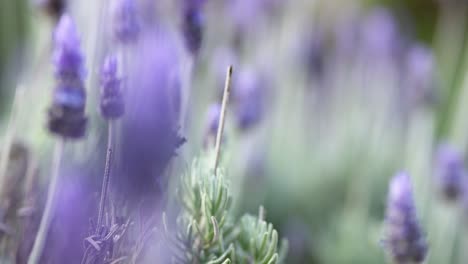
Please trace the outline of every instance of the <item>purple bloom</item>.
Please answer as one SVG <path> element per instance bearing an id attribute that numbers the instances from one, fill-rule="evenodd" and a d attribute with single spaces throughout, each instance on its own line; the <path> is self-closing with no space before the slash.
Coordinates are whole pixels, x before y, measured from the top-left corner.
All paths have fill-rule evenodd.
<path id="1" fill-rule="evenodd" d="M 178 55 L 174 36 L 163 33 L 156 34 L 148 33 L 148 35 L 142 35 L 141 40 L 137 44 L 135 58 L 135 66 L 128 70 L 128 86 L 132 90 L 125 96 L 126 112 L 122 119 L 121 150 L 121 159 L 122 173 L 115 178 L 122 195 L 131 200 L 136 200 L 148 195 L 161 195 L 164 190 L 163 173 L 171 159 L 176 155 L 176 151 L 186 140 L 179 135 L 179 119 L 177 113 L 181 111 L 173 107 L 180 89 L 180 83 L 176 79 L 180 77 L 180 68 L 178 60 Z"/>
<path id="2" fill-rule="evenodd" d="M 390 254 L 396 263 L 422 263 L 426 257 L 427 251 L 427 245 L 416 215 L 413 198 L 412 187 L 409 176 L 405 173 L 400 173 L 393 177 L 390 183 L 387 203 L 386 218 L 386 235 L 385 242 Z"/>
<path id="3" fill-rule="evenodd" d="M 204 136 L 203 142 L 203 146 L 206 150 L 207 149 L 213 146 L 215 142 L 218 129 L 221 111 L 221 105 L 217 103 L 215 103 L 210 106 L 206 114 L 206 120 Z"/>
<path id="4" fill-rule="evenodd" d="M 361 31 L 362 51 L 371 59 L 389 59 L 395 56 L 399 52 L 400 46 L 399 47 L 400 42 L 398 26 L 392 14 L 383 8 L 379 8 L 370 13 L 366 18 L 363 23 Z"/>
<path id="5" fill-rule="evenodd" d="M 434 76 L 435 72 L 435 66 L 434 57 L 431 50 L 424 46 L 420 45 L 413 45 L 409 50 L 406 57 L 406 65 L 404 75 L 405 87 L 407 96 L 410 103 L 415 102 L 429 102 L 434 100 L 434 96 L 435 80 Z"/>
<path id="6" fill-rule="evenodd" d="M 452 147 L 448 145 L 441 145 L 438 150 L 436 160 L 436 167 L 435 169 L 436 173 L 435 177 L 436 177 L 437 186 L 441 191 L 445 198 L 449 200 L 453 200 L 459 198 L 463 194 L 463 190 L 465 173 L 463 163 L 463 158 L 461 154 L 457 150 Z"/>
<path id="7" fill-rule="evenodd" d="M 65 10 L 67 0 L 36 0 L 35 3 L 52 17 L 56 18 L 60 17 Z"/>
<path id="8" fill-rule="evenodd" d="M 54 32 L 54 38 L 53 61 L 57 78 L 62 79 L 77 79 L 81 80 L 84 76 L 85 71 L 84 68 L 84 62 L 83 55 L 80 49 L 80 40 L 74 23 L 68 14 L 64 14 L 60 19 Z"/>
<path id="9" fill-rule="evenodd" d="M 53 94 L 53 98 L 52 105 L 49 109 L 48 114 L 49 114 L 48 127 L 51 132 L 66 138 L 80 138 L 84 135 L 86 127 L 87 119 L 84 114 L 86 99 L 86 93 L 83 86 L 84 68 L 84 60 L 80 48 L 80 43 L 74 23 L 69 16 L 65 14 L 61 18 L 54 33 L 54 40 L 53 61 L 55 68 L 57 84 Z"/>
<path id="10" fill-rule="evenodd" d="M 186 47 L 192 53 L 190 54 L 196 55 L 199 51 L 201 47 L 203 38 L 203 30 L 205 23 L 205 17 L 203 11 L 203 7 L 204 1 L 200 0 L 196 1 L 192 0 L 187 0 L 183 7 L 183 18 L 182 29 Z"/>
<path id="11" fill-rule="evenodd" d="M 121 80 L 117 76 L 117 59 L 113 56 L 108 56 L 105 61 L 101 73 L 101 90 L 100 107 L 102 116 L 106 119 L 116 119 L 120 117 L 124 114 L 124 102 L 121 90 Z"/>
<path id="12" fill-rule="evenodd" d="M 265 102 L 265 86 L 267 85 L 267 81 L 257 72 L 251 69 L 247 69 L 238 73 L 235 80 L 233 90 L 233 94 L 236 105 L 236 115 L 238 127 L 242 130 L 248 130 L 260 122 L 264 114 Z"/>
<path id="13" fill-rule="evenodd" d="M 137 9 L 134 0 L 116 0 L 113 9 L 113 33 L 116 39 L 120 42 L 124 44 L 131 43 L 136 41 L 140 32 L 140 26 L 137 14 Z"/>

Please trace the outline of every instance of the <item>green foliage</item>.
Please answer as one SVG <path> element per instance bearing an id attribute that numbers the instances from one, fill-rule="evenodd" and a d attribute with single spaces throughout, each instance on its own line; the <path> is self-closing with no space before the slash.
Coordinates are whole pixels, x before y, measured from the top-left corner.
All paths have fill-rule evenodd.
<path id="1" fill-rule="evenodd" d="M 190 172 L 182 177 L 178 194 L 178 198 L 182 208 L 177 216 L 175 232 L 170 232 L 166 224 L 166 236 L 172 246 L 172 263 L 199 263 L 216 264 L 239 263 L 263 263 L 268 264 L 279 263 L 278 242 L 278 234 L 271 224 L 264 221 L 262 217 L 255 217 L 247 214 L 241 218 L 238 224 L 234 224 L 234 219 L 231 207 L 232 196 L 223 170 L 218 168 L 216 175 L 205 160 L 199 161 L 195 160 L 192 165 Z"/>
<path id="2" fill-rule="evenodd" d="M 250 215 L 246 215 L 241 218 L 239 225 L 240 232 L 236 244 L 236 257 L 238 263 L 263 263 L 267 264 L 274 263 L 278 263 L 279 254 L 278 253 L 278 234 L 271 224 L 258 217 L 255 217 Z"/>

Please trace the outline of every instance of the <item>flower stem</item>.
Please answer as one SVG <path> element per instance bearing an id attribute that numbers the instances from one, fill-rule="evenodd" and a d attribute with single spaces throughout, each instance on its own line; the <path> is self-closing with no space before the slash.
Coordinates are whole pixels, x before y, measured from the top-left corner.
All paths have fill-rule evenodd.
<path id="1" fill-rule="evenodd" d="M 38 264 L 40 260 L 45 243 L 49 227 L 52 219 L 54 207 L 54 202 L 56 194 L 56 191 L 59 174 L 60 165 L 63 149 L 65 143 L 64 139 L 58 139 L 55 145 L 54 154 L 51 173 L 51 179 L 49 185 L 49 189 L 47 194 L 47 198 L 45 207 L 40 224 L 38 232 L 35 239 L 34 244 L 27 263 L 30 264 Z"/>
<path id="2" fill-rule="evenodd" d="M 4 147 L 0 159 L 0 186 L 3 186 L 3 182 L 7 176 L 5 175 L 9 159 L 11 149 L 12 145 L 13 139 L 16 133 L 18 113 L 19 111 L 19 106 L 23 98 L 24 93 L 24 89 L 22 85 L 19 85 L 15 91 L 15 94 L 11 112 L 6 130 L 5 139 L 3 145 Z M 0 197 L 4 197 L 2 192 L 3 188 L 0 188 Z"/>
<path id="3" fill-rule="evenodd" d="M 221 110 L 216 139 L 215 151 L 215 155 L 214 172 L 216 176 L 216 173 L 219 162 L 220 150 L 225 121 L 228 99 L 229 101 L 230 90 L 231 84 L 230 86 L 233 68 L 232 65 L 230 66 L 229 66 L 227 71 L 225 84 L 222 103 Z"/>
<path id="4" fill-rule="evenodd" d="M 110 180 L 110 176 L 112 160 L 113 150 L 113 121 L 109 121 L 108 126 L 108 138 L 107 149 L 105 169 L 104 174 L 101 193 L 99 208 L 98 218 L 96 226 L 96 234 L 98 233 L 103 221 L 103 219 L 109 186 Z"/>

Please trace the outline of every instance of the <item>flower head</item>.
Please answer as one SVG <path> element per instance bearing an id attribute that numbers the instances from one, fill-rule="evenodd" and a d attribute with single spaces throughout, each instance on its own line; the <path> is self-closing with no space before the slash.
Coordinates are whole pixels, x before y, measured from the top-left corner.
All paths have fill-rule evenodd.
<path id="1" fill-rule="evenodd" d="M 113 32 L 115 39 L 124 44 L 131 43 L 136 41 L 140 32 L 140 27 L 139 20 L 137 14 L 137 9 L 134 0 L 116 0 L 113 9 Z"/>
<path id="2" fill-rule="evenodd" d="M 84 135 L 86 127 L 87 119 L 84 114 L 86 99 L 86 94 L 83 83 L 84 73 L 84 59 L 80 49 L 80 44 L 77 32 L 74 24 L 70 16 L 64 14 L 60 19 L 54 34 L 54 39 L 53 61 L 55 68 L 57 84 L 53 93 L 53 98 L 52 105 L 49 109 L 48 114 L 49 114 L 48 127 L 51 132 L 66 138 L 80 138 Z"/>
<path id="3" fill-rule="evenodd" d="M 121 117 L 124 113 L 124 102 L 120 86 L 122 81 L 117 77 L 117 59 L 113 56 L 108 56 L 105 61 L 101 71 L 101 90 L 100 107 L 102 116 L 106 119 L 115 119 Z"/>
<path id="4" fill-rule="evenodd" d="M 246 69 L 238 74 L 234 82 L 233 93 L 236 105 L 236 115 L 238 128 L 242 130 L 247 130 L 253 127 L 260 122 L 263 117 L 265 108 L 265 87 L 267 82 L 260 73 L 252 69 Z"/>
<path id="5" fill-rule="evenodd" d="M 183 16 L 182 29 L 186 47 L 192 53 L 190 54 L 196 55 L 199 51 L 201 47 L 203 38 L 203 30 L 205 23 L 205 18 L 203 8 L 204 1 L 198 0 L 189 0 L 184 4 L 183 9 Z"/>
<path id="6" fill-rule="evenodd" d="M 217 103 L 215 103 L 210 106 L 206 114 L 206 120 L 204 136 L 203 141 L 203 145 L 205 149 L 207 149 L 214 146 L 218 129 L 221 111 L 221 105 Z"/>
<path id="7" fill-rule="evenodd" d="M 408 174 L 404 173 L 400 173 L 393 177 L 390 183 L 387 205 L 386 216 L 386 235 L 385 242 L 390 254 L 396 263 L 423 263 L 427 252 L 427 245 L 418 222 L 414 205 L 412 186 Z"/>
<path id="8" fill-rule="evenodd" d="M 148 35 L 142 35 L 137 45 L 135 56 L 135 66 L 128 70 L 128 87 L 132 87 L 132 92 L 125 95 L 125 102 L 126 112 L 122 119 L 121 152 L 122 175 L 116 175 L 116 183 L 121 190 L 129 199 L 138 198 L 147 195 L 158 195 L 165 189 L 161 186 L 164 172 L 171 159 L 176 155 L 177 150 L 186 140 L 179 135 L 179 119 L 177 114 L 179 110 L 175 108 L 175 103 L 180 87 L 179 83 L 174 79 L 179 77 L 178 53 L 174 43 L 175 38 L 168 33 L 153 34 L 148 32 Z"/>
<path id="9" fill-rule="evenodd" d="M 443 145 L 439 147 L 437 154 L 435 168 L 436 173 L 435 178 L 437 186 L 441 191 L 444 197 L 449 200 L 453 200 L 459 198 L 463 193 L 464 180 L 465 174 L 462 155 L 455 149 L 451 146 L 447 145 Z"/>
<path id="10" fill-rule="evenodd" d="M 65 10 L 67 0 L 36 0 L 35 3 L 36 4 L 48 14 L 54 18 L 58 18 Z"/>
<path id="11" fill-rule="evenodd" d="M 436 70 L 434 58 L 432 50 L 422 45 L 413 45 L 408 51 L 406 55 L 404 78 L 405 84 L 405 92 L 411 105 L 415 103 L 424 102 L 430 103 L 434 101 L 436 78 L 434 78 Z"/>
<path id="12" fill-rule="evenodd" d="M 74 23 L 68 14 L 63 14 L 59 21 L 54 32 L 53 43 L 54 41 L 53 56 L 53 61 L 57 78 L 64 79 L 82 79 L 84 76 L 84 62 L 83 55 L 80 49 L 80 40 Z"/>
<path id="13" fill-rule="evenodd" d="M 395 56 L 399 50 L 400 38 L 397 24 L 392 14 L 384 8 L 379 8 L 372 11 L 364 20 L 361 31 L 362 50 L 369 58 L 374 60 L 389 59 Z"/>

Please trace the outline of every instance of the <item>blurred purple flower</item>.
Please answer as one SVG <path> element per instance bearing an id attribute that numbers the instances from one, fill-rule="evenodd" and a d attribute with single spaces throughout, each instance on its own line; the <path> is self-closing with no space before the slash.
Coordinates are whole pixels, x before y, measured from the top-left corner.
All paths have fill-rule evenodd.
<path id="1" fill-rule="evenodd" d="M 387 203 L 386 218 L 386 231 L 385 244 L 390 254 L 395 262 L 400 264 L 407 263 L 423 263 L 427 253 L 427 245 L 416 215 L 416 211 L 414 206 L 412 185 L 409 177 L 406 173 L 402 172 L 393 177 L 390 183 Z"/>
<path id="2" fill-rule="evenodd" d="M 64 14 L 59 21 L 54 32 L 54 37 L 53 41 L 54 45 L 53 52 L 53 61 L 55 68 L 56 77 L 60 79 L 77 79 L 81 80 L 85 75 L 83 54 L 80 49 L 80 40 L 74 23 L 68 14 Z"/>
<path id="3" fill-rule="evenodd" d="M 112 56 L 108 56 L 105 60 L 101 73 L 101 90 L 100 107 L 102 116 L 106 119 L 116 119 L 121 117 L 124 113 L 124 102 L 121 90 L 121 80 L 117 76 L 117 62 L 116 57 Z"/>
<path id="4" fill-rule="evenodd" d="M 132 43 L 136 41 L 140 32 L 140 24 L 137 12 L 137 8 L 134 0 L 115 0 L 112 10 L 113 12 L 113 32 L 115 39 L 124 44 Z"/>
<path id="5" fill-rule="evenodd" d="M 182 29 L 186 47 L 192 55 L 197 55 L 201 47 L 203 38 L 203 31 L 205 23 L 205 18 L 203 10 L 203 5 L 205 1 L 201 0 L 186 0 L 182 8 L 183 18 Z"/>
<path id="6" fill-rule="evenodd" d="M 51 132 L 66 138 L 80 138 L 84 136 L 87 120 L 84 114 L 86 99 L 86 94 L 83 83 L 84 73 L 84 59 L 80 49 L 80 41 L 74 23 L 68 15 L 64 14 L 58 23 L 54 36 L 53 62 L 55 67 L 57 85 L 54 91 L 52 105 L 49 109 L 49 114 L 48 127 Z"/>
<path id="7" fill-rule="evenodd" d="M 210 106 L 206 114 L 205 129 L 203 141 L 203 145 L 204 149 L 208 149 L 214 146 L 215 141 L 219 124 L 220 117 L 221 111 L 221 105 L 217 103 L 215 103 Z"/>
<path id="8" fill-rule="evenodd" d="M 434 101 L 435 85 L 435 65 L 433 53 L 429 48 L 421 45 L 413 45 L 408 51 L 406 57 L 406 62 L 404 74 L 405 87 L 408 100 L 413 103 L 422 102 L 430 102 Z"/>
<path id="9" fill-rule="evenodd" d="M 267 85 L 267 80 L 258 72 L 252 69 L 246 69 L 239 72 L 235 78 L 233 89 L 233 94 L 236 105 L 236 116 L 239 129 L 244 130 L 248 130 L 260 122 L 264 114 L 265 108 L 265 90 Z"/>
<path id="10" fill-rule="evenodd" d="M 186 140 L 179 135 L 179 119 L 177 115 L 181 110 L 175 108 L 175 102 L 179 92 L 180 67 L 178 59 L 178 55 L 174 36 L 164 33 L 154 34 L 149 32 L 142 36 L 137 46 L 134 67 L 128 71 L 128 86 L 132 90 L 125 96 L 126 113 L 122 120 L 121 149 L 121 155 L 122 175 L 116 175 L 116 180 L 120 189 L 119 195 L 127 199 L 143 197 L 149 195 L 160 195 L 164 189 L 163 174 L 172 157 L 176 155 L 176 151 Z"/>
<path id="11" fill-rule="evenodd" d="M 463 187 L 465 183 L 465 172 L 463 162 L 463 158 L 460 152 L 459 152 L 450 145 L 443 145 L 438 148 L 435 167 L 436 175 L 435 175 L 437 186 L 441 191 L 444 197 L 449 200 L 455 200 L 463 195 Z"/>
<path id="12" fill-rule="evenodd" d="M 361 45 L 362 51 L 368 58 L 373 60 L 390 59 L 397 55 L 400 50 L 400 37 L 397 23 L 391 13 L 387 9 L 379 8 L 374 10 L 364 19 L 361 30 Z"/>
<path id="13" fill-rule="evenodd" d="M 320 80 L 324 77 L 327 52 L 324 33 L 319 29 L 312 34 L 306 38 L 305 45 L 302 46 L 303 51 L 300 55 L 305 65 L 307 71 L 307 75 L 318 80 Z"/>
<path id="14" fill-rule="evenodd" d="M 35 0 L 35 4 L 36 4 L 51 16 L 54 18 L 59 18 L 63 13 L 65 11 L 67 0 Z"/>

